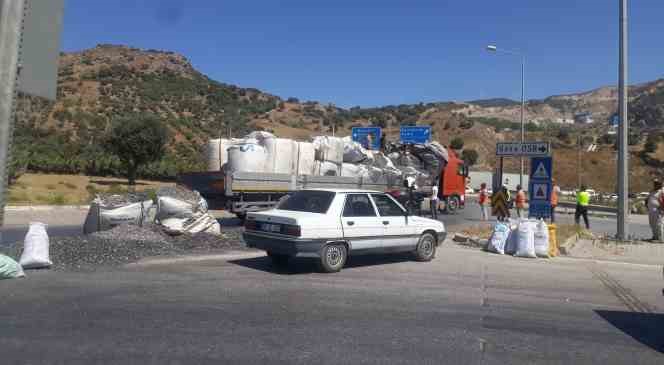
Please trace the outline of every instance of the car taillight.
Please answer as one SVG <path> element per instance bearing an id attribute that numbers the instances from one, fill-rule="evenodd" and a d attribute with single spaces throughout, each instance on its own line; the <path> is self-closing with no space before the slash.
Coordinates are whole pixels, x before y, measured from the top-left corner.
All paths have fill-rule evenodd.
<path id="1" fill-rule="evenodd" d="M 245 222 L 245 226 L 244 226 L 246 230 L 256 230 L 257 228 L 257 222 L 253 219 L 246 219 Z"/>
<path id="2" fill-rule="evenodd" d="M 298 237 L 301 236 L 301 227 L 297 225 L 283 225 L 282 228 L 282 234 Z"/>

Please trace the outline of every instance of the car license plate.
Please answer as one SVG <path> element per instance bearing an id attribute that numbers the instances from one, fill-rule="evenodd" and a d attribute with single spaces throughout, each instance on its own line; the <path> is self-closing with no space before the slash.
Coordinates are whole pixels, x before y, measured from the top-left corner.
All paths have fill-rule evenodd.
<path id="1" fill-rule="evenodd" d="M 262 225 L 262 229 L 263 231 L 279 233 L 281 231 L 281 227 L 279 224 L 275 224 L 265 223 L 263 224 Z"/>

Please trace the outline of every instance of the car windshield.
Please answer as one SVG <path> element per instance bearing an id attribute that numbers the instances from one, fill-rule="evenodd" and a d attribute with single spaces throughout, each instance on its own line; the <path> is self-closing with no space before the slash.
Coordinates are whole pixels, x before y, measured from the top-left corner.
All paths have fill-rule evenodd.
<path id="1" fill-rule="evenodd" d="M 317 213 L 326 213 L 336 193 L 325 191 L 300 191 L 294 193 L 284 200 L 278 205 L 278 209 L 282 210 L 306 212 Z"/>

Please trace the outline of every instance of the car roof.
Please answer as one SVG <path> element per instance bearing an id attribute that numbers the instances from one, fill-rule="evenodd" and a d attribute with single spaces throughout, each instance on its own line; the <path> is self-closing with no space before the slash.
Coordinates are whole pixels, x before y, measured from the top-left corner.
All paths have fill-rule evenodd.
<path id="1" fill-rule="evenodd" d="M 303 189 L 303 191 L 323 191 L 337 193 L 379 193 L 381 194 L 385 192 L 380 191 L 371 190 L 357 189 L 350 189 L 328 188 L 312 188 L 310 189 Z"/>

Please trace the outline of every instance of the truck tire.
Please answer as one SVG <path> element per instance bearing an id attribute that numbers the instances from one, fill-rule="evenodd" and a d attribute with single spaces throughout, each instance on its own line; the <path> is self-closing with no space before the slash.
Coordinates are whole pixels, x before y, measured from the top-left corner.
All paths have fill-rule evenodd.
<path id="1" fill-rule="evenodd" d="M 323 247 L 320 254 L 319 267 L 322 272 L 327 273 L 332 273 L 340 271 L 342 269 L 346 262 L 348 254 L 346 246 L 343 244 L 331 244 Z"/>
<path id="2" fill-rule="evenodd" d="M 455 213 L 459 208 L 460 206 L 460 200 L 458 196 L 454 195 L 449 197 L 448 196 L 445 206 L 446 213 L 451 214 Z"/>
<path id="3" fill-rule="evenodd" d="M 415 250 L 414 255 L 416 261 L 424 262 L 431 261 L 435 257 L 436 249 L 436 238 L 430 233 L 424 233 L 420 238 Z"/>
<path id="4" fill-rule="evenodd" d="M 271 252 L 267 252 L 267 254 L 270 258 L 272 262 L 275 266 L 279 266 L 282 267 L 288 265 L 289 260 L 290 256 L 282 254 L 278 254 Z"/>

